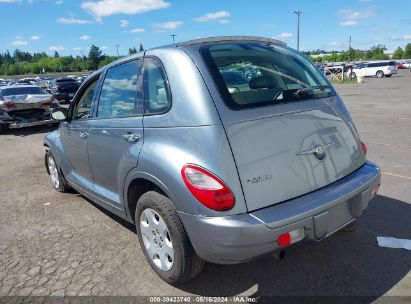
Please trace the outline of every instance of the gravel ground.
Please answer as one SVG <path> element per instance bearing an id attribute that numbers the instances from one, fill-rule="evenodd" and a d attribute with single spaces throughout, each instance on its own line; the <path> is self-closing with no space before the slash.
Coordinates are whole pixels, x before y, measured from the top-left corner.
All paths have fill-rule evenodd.
<path id="1" fill-rule="evenodd" d="M 190 282 L 176 288 L 165 283 L 156 276 L 145 260 L 132 226 L 98 207 L 77 193 L 62 194 L 54 191 L 44 167 L 44 149 L 41 144 L 45 134 L 53 129 L 44 127 L 13 131 L 0 137 L 0 296 L 95 295 L 131 296 L 172 295 L 229 296 L 239 295 L 362 295 L 362 302 L 369 302 L 383 295 L 411 295 L 411 251 L 378 247 L 375 237 L 380 235 L 411 239 L 411 71 L 400 71 L 399 75 L 383 79 L 366 79 L 366 83 L 337 85 L 337 89 L 344 99 L 359 130 L 362 140 L 368 144 L 368 158 L 381 165 L 383 172 L 381 190 L 360 220 L 356 231 L 341 231 L 321 242 L 298 245 L 288 251 L 285 259 L 280 261 L 270 257 L 247 264 L 226 266 L 207 264 L 201 274 Z"/>

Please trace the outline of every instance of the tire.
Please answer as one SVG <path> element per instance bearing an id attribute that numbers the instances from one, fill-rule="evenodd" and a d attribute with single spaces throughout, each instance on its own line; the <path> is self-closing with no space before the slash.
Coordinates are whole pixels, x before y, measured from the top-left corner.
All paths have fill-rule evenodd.
<path id="1" fill-rule="evenodd" d="M 380 70 L 376 72 L 376 76 L 379 78 L 383 78 L 384 76 L 384 72 Z"/>
<path id="2" fill-rule="evenodd" d="M 357 77 L 355 72 L 351 72 L 349 75 L 350 80 L 351 79 L 355 79 Z"/>
<path id="3" fill-rule="evenodd" d="M 135 223 L 140 245 L 147 260 L 154 271 L 166 282 L 173 285 L 177 285 L 187 281 L 193 278 L 200 273 L 205 263 L 195 252 L 180 220 L 173 204 L 168 198 L 158 192 L 148 191 L 139 198 L 137 205 L 135 215 Z M 160 255 L 164 257 L 161 260 Z"/>
<path id="4" fill-rule="evenodd" d="M 47 151 L 45 158 L 46 169 L 52 180 L 53 187 L 56 191 L 66 193 L 64 192 L 68 192 L 71 188 L 68 184 L 67 182 L 62 175 L 60 170 L 51 152 Z"/>
<path id="5" fill-rule="evenodd" d="M 0 134 L 2 134 L 8 131 L 9 129 L 8 125 L 6 124 L 0 123 Z"/>

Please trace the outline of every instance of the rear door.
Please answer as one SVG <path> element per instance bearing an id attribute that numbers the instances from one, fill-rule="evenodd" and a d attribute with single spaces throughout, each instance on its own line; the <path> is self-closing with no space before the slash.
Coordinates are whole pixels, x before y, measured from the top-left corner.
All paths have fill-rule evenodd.
<path id="1" fill-rule="evenodd" d="M 216 104 L 223 122 L 237 166 L 247 205 L 249 211 L 255 210 L 291 199 L 318 189 L 347 175 L 361 166 L 365 161 L 354 131 L 332 105 L 337 97 L 317 69 L 303 57 L 285 48 L 258 44 L 241 44 L 239 45 L 225 44 L 217 46 L 204 55 L 224 102 Z M 221 77 L 221 70 L 242 71 L 248 67 L 253 67 L 259 71 L 248 81 L 248 86 L 239 86 L 233 87 Z"/>
<path id="2" fill-rule="evenodd" d="M 126 174 L 137 165 L 139 153 L 143 143 L 143 128 L 142 121 L 143 117 L 142 82 L 141 74 L 142 58 L 121 63 L 108 69 L 104 77 L 98 102 L 95 112 L 95 118 L 89 123 L 88 140 L 88 151 L 91 169 L 95 184 L 95 192 L 100 198 L 114 206 L 122 209 L 120 198 Z"/>

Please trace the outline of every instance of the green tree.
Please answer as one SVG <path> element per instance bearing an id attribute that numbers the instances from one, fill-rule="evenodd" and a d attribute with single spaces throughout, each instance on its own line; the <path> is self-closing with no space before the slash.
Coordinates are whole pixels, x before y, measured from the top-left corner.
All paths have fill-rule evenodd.
<path id="1" fill-rule="evenodd" d="M 92 45 L 90 48 L 89 54 L 88 57 L 89 64 L 89 68 L 93 70 L 97 69 L 100 63 L 104 58 L 104 56 L 102 56 L 102 52 L 99 48 L 98 46 Z"/>
<path id="2" fill-rule="evenodd" d="M 393 59 L 402 59 L 404 55 L 404 50 L 400 47 L 399 47 L 394 51 L 393 55 Z"/>
<path id="3" fill-rule="evenodd" d="M 58 52 L 56 50 L 54 53 L 54 58 L 59 58 L 60 56 Z"/>
<path id="4" fill-rule="evenodd" d="M 131 48 L 129 48 L 129 55 L 137 53 L 137 51 L 135 47 Z"/>
<path id="5" fill-rule="evenodd" d="M 140 43 L 139 52 L 144 51 L 143 45 Z"/>
<path id="6" fill-rule="evenodd" d="M 405 46 L 403 58 L 406 59 L 411 59 L 411 43 L 409 43 Z"/>
<path id="7" fill-rule="evenodd" d="M 99 64 L 99 68 L 104 66 L 120 58 L 121 57 L 113 56 L 106 56 Z"/>

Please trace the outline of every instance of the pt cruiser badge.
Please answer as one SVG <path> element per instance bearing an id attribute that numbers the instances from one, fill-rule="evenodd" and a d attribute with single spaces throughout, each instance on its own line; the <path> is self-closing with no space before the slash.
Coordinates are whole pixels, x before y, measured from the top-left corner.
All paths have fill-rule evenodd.
<path id="1" fill-rule="evenodd" d="M 321 161 L 325 160 L 327 156 L 326 151 L 328 149 L 334 146 L 335 144 L 335 142 L 333 141 L 324 145 L 319 145 L 312 149 L 307 150 L 296 153 L 296 155 L 305 155 L 314 154 L 315 157 L 320 161 Z"/>

